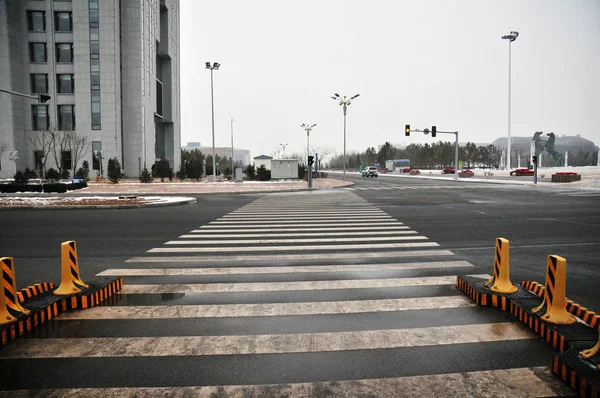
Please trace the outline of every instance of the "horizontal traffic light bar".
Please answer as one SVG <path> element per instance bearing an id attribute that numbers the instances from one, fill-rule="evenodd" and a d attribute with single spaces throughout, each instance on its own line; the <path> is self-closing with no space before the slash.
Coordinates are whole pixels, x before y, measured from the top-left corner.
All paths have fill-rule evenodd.
<path id="1" fill-rule="evenodd" d="M 439 131 L 436 126 L 432 126 L 431 131 L 427 128 L 423 129 L 424 130 L 418 129 L 412 129 L 411 130 L 410 125 L 405 125 L 405 136 L 410 136 L 410 132 L 421 132 L 427 135 L 427 134 L 431 133 L 432 137 L 436 137 L 437 132 L 438 133 L 447 134 L 458 134 L 458 132 L 457 131 L 453 132 L 447 131 Z"/>

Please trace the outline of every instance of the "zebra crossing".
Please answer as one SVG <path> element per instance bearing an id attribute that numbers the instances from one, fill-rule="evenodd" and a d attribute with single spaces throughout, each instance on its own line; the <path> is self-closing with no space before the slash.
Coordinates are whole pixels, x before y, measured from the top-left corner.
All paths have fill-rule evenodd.
<path id="1" fill-rule="evenodd" d="M 123 276 L 126 287 L 110 304 L 61 315 L 34 338 L 18 340 L 0 351 L 4 368 L 14 369 L 13 385 L 1 387 L 12 396 L 197 396 L 204 397 L 315 396 L 498 396 L 507 397 L 569 395 L 573 393 L 549 370 L 551 352 L 547 345 L 504 312 L 482 310 L 454 287 L 456 273 L 473 274 L 473 265 L 392 217 L 349 190 L 268 194 L 222 217 L 125 261 L 123 268 L 109 267 L 98 276 Z"/>
<path id="2" fill-rule="evenodd" d="M 345 187 L 340 189 L 351 191 L 368 191 L 391 190 L 397 190 L 402 191 L 409 190 L 433 190 L 448 189 L 453 190 L 476 189 L 493 187 L 497 187 L 497 185 L 487 184 L 467 184 L 453 185 L 449 184 L 431 185 L 427 184 L 415 185 L 393 185 L 383 185 L 363 187 Z"/>

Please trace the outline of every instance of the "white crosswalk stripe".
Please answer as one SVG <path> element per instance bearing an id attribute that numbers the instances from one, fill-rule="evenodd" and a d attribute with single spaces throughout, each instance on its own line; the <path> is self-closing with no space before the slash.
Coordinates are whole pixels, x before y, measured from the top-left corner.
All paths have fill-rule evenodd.
<path id="1" fill-rule="evenodd" d="M 522 366 L 509 355 L 539 341 L 527 328 L 505 317 L 483 317 L 474 302 L 454 288 L 457 273 L 490 277 L 473 271 L 475 267 L 350 191 L 371 189 L 356 187 L 333 191 L 266 195 L 221 217 L 125 261 L 125 267 L 112 266 L 97 275 L 125 277 L 124 289 L 115 297 L 116 305 L 104 305 L 59 316 L 54 327 L 60 331 L 46 338 L 26 338 L 1 349 L 0 359 L 10 361 L 50 361 L 57 370 L 89 363 L 111 363 L 117 373 L 96 373 L 97 382 L 62 383 L 66 388 L 35 389 L 40 396 L 240 396 L 444 396 L 451 395 L 483 396 L 492 391 L 498 396 L 570 395 L 570 390 L 543 365 Z M 492 369 L 476 369 L 472 355 L 488 358 L 490 348 L 498 344 L 502 355 Z M 422 189 L 418 186 L 385 186 L 373 190 Z M 134 374 L 135 381 L 117 382 L 120 373 Z M 33 390 L 12 391 L 27 397 Z M 162 373 L 144 376 L 155 367 Z M 443 370 L 432 370 L 440 361 Z"/>

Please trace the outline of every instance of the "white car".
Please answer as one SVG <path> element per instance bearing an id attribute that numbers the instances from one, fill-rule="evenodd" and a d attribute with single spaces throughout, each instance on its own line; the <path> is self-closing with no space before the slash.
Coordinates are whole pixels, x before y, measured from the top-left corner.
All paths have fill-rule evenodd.
<path id="1" fill-rule="evenodd" d="M 378 177 L 379 171 L 378 173 L 378 168 L 375 166 L 370 166 L 362 170 L 362 177 Z"/>

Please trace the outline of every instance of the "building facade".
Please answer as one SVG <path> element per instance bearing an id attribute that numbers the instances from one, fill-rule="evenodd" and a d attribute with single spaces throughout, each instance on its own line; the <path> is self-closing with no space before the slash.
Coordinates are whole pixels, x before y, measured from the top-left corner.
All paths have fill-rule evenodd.
<path id="1" fill-rule="evenodd" d="M 46 168 L 60 166 L 68 170 L 74 169 L 73 154 L 68 147 L 62 147 L 56 160 L 40 146 L 38 138 L 43 131 L 71 131 L 87 140 L 89 147 L 76 166 L 81 168 L 82 160 L 88 160 L 91 170 L 106 172 L 108 158 L 118 158 L 125 176 L 138 177 L 144 167 L 150 169 L 157 159 L 167 158 L 174 170 L 180 166 L 180 99 L 179 0 L 0 0 L 0 88 L 32 95 L 45 94 L 51 97 L 45 104 L 32 99 L 0 92 L 0 145 L 7 149 L 0 157 L 0 177 L 12 177 L 17 170 L 41 168 L 42 158 L 46 157 Z M 18 151 L 18 158 L 8 156 Z"/>

